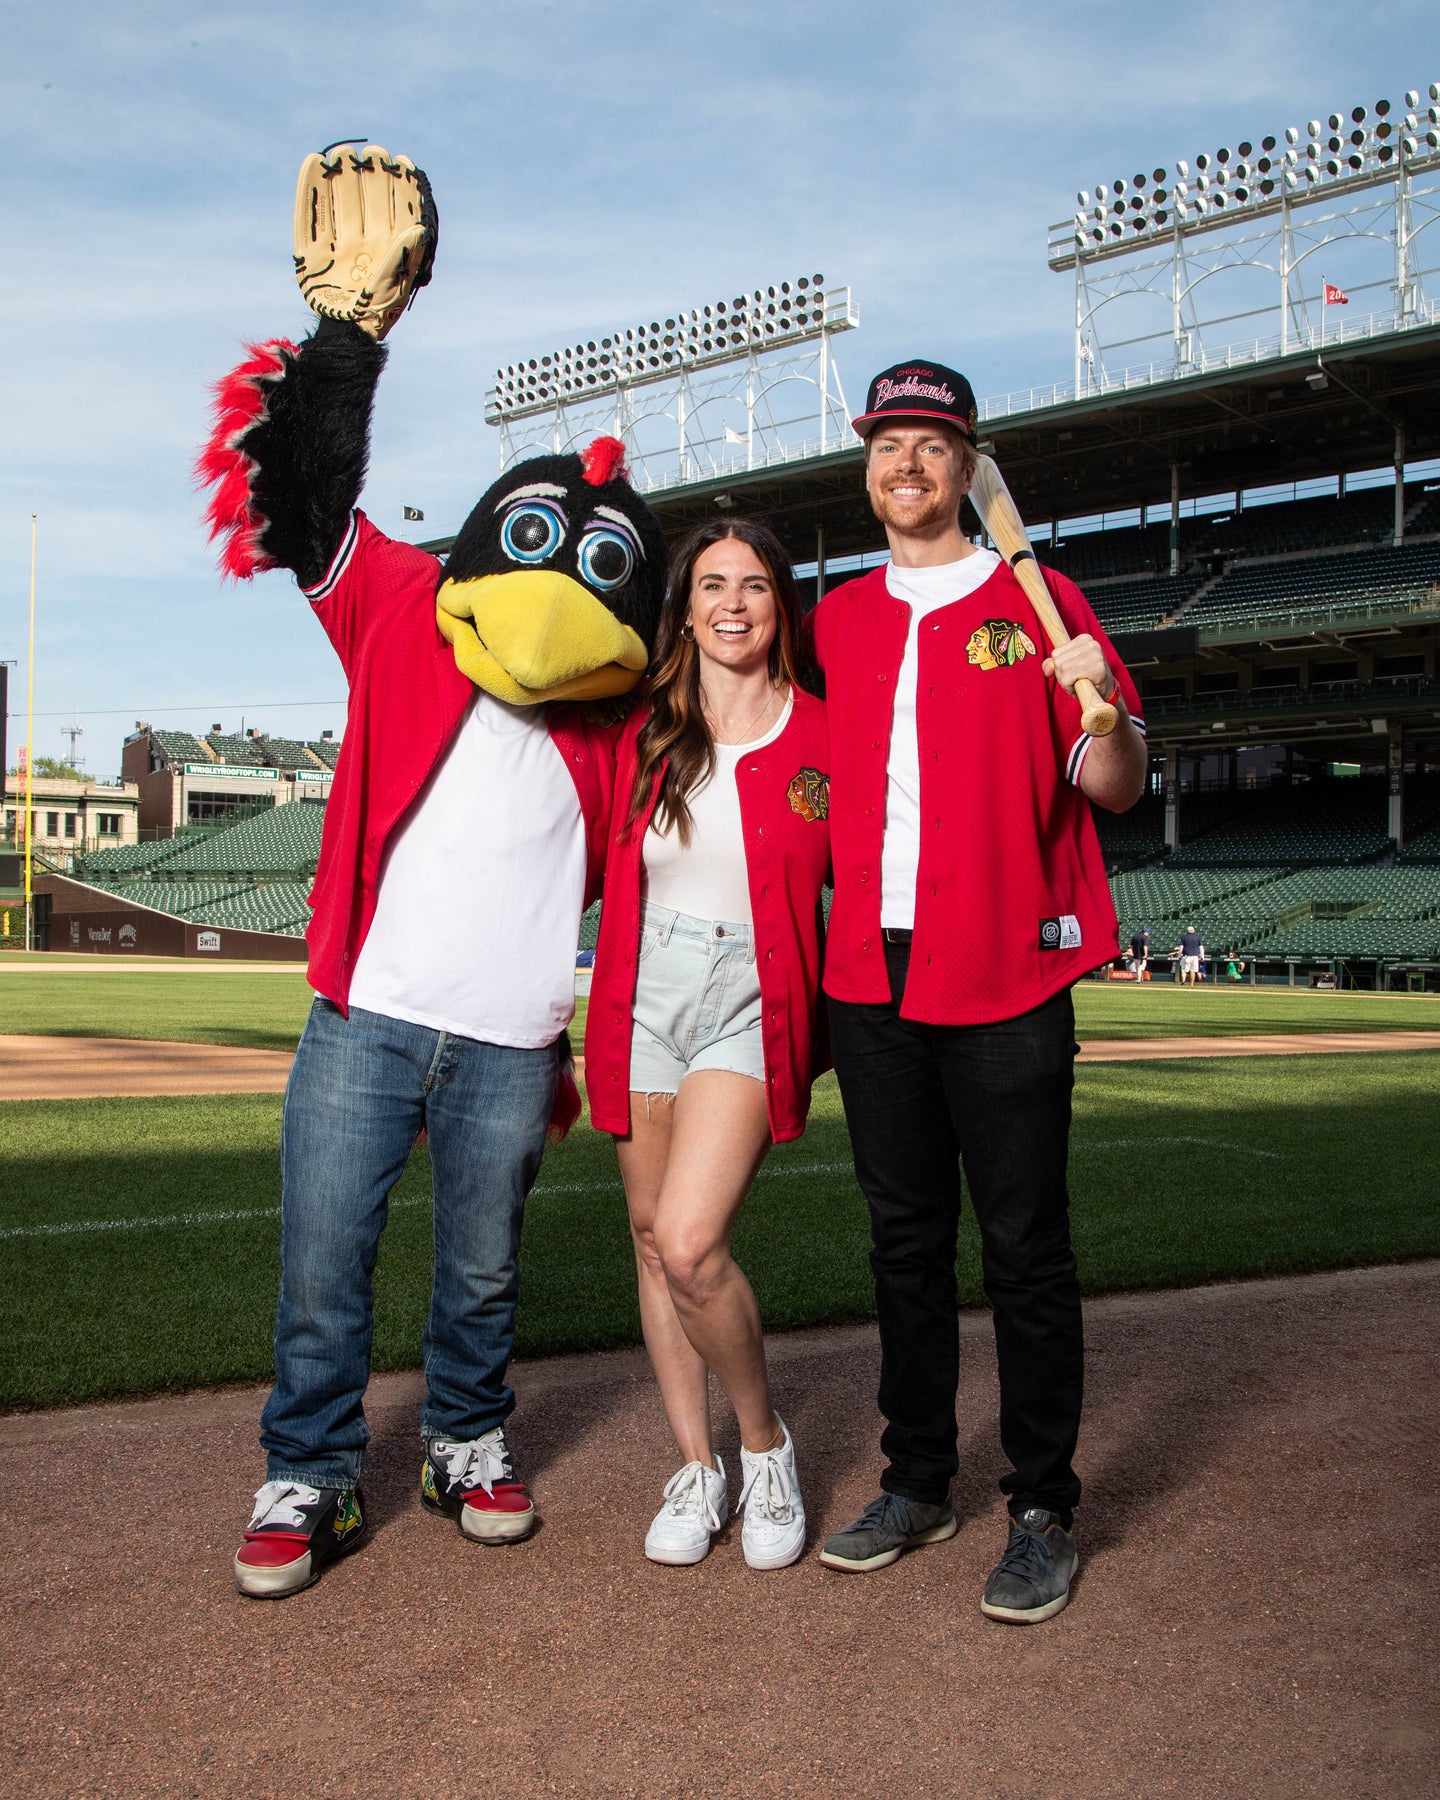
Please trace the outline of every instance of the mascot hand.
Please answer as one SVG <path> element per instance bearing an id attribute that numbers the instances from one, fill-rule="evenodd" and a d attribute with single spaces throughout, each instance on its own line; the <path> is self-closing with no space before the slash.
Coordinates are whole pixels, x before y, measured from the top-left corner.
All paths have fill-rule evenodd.
<path id="1" fill-rule="evenodd" d="M 294 248 L 297 281 L 309 306 L 322 317 L 353 322 L 377 342 L 383 339 L 420 287 L 429 282 L 438 236 L 438 217 L 427 177 L 406 156 L 392 159 L 384 148 L 371 144 L 359 148 L 347 144 L 307 158 L 300 172 L 296 201 Z"/>

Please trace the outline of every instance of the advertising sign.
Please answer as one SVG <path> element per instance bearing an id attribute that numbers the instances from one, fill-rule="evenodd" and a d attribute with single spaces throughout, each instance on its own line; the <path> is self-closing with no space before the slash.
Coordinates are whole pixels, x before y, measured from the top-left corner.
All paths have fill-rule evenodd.
<path id="1" fill-rule="evenodd" d="M 210 779 L 276 782 L 279 778 L 277 769 L 249 766 L 186 762 L 183 766 L 185 776 L 202 775 Z"/>

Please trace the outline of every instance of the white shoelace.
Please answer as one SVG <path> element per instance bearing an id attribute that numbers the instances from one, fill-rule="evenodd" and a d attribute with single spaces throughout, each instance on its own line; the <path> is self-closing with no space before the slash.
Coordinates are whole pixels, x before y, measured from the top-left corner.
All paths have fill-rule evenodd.
<path id="1" fill-rule="evenodd" d="M 301 1509 L 318 1504 L 321 1495 L 316 1487 L 279 1480 L 267 1481 L 256 1493 L 254 1512 L 247 1530 L 252 1531 L 275 1526 L 298 1529 L 307 1523 Z"/>
<path id="2" fill-rule="evenodd" d="M 664 1511 L 676 1517 L 703 1516 L 711 1532 L 719 1531 L 721 1522 L 709 1495 L 705 1478 L 711 1471 L 698 1460 L 687 1464 L 671 1478 L 664 1491 Z"/>
<path id="3" fill-rule="evenodd" d="M 736 1508 L 748 1519 L 757 1517 L 774 1523 L 789 1523 L 794 1519 L 793 1488 L 787 1469 L 777 1453 L 766 1453 L 758 1458 L 742 1488 Z"/>
<path id="4" fill-rule="evenodd" d="M 496 1481 L 511 1479 L 511 1470 L 503 1427 L 498 1427 L 476 1440 L 464 1444 L 440 1440 L 432 1444 L 432 1455 L 443 1462 L 450 1480 L 471 1491 L 477 1484 L 490 1496 Z"/>

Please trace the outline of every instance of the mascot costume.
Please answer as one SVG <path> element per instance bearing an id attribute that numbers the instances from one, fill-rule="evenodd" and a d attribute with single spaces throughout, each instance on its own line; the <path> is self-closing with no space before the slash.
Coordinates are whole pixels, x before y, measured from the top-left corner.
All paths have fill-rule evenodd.
<path id="1" fill-rule="evenodd" d="M 568 1041 L 579 917 L 598 889 L 612 797 L 617 698 L 635 686 L 647 664 L 663 588 L 664 546 L 656 521 L 625 480 L 622 444 L 602 437 L 580 455 L 541 456 L 514 466 L 478 500 L 446 562 L 384 535 L 357 508 L 385 336 L 431 275 L 438 225 L 428 180 L 408 159 L 358 144 L 308 158 L 300 175 L 295 222 L 296 278 L 320 325 L 302 344 L 264 342 L 217 389 L 215 429 L 198 463 L 225 572 L 241 579 L 274 567 L 291 570 L 337 652 L 349 682 L 348 723 L 327 808 L 308 935 L 313 1003 L 286 1092 L 282 1141 L 282 1273 L 276 1325 L 276 1382 L 261 1419 L 268 1474 L 233 1566 L 242 1593 L 274 1599 L 297 1592 L 364 1539 L 363 1470 L 375 1263 L 389 1195 L 421 1130 L 427 1131 L 433 1175 L 435 1272 L 424 1346 L 422 1501 L 477 1542 L 501 1544 L 527 1537 L 536 1515 L 505 1443 L 521 1220 L 549 1126 L 562 1135 L 579 1112 Z"/>

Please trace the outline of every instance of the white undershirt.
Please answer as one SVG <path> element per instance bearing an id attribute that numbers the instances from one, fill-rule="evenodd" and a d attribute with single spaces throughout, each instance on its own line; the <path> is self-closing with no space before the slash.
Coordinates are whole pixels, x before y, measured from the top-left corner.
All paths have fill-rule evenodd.
<path id="1" fill-rule="evenodd" d="M 673 827 L 662 835 L 652 823 L 644 839 L 642 865 L 646 901 L 700 919 L 750 925 L 752 917 L 736 770 L 740 757 L 775 741 L 787 726 L 793 707 L 793 695 L 788 698 L 778 721 L 763 737 L 744 745 L 717 745 L 714 775 L 688 797 L 692 825 L 689 845 L 682 845 Z"/>
<path id="2" fill-rule="evenodd" d="M 881 924 L 885 928 L 913 930 L 920 841 L 920 774 L 916 708 L 919 670 L 918 645 L 920 624 L 927 615 L 966 597 L 981 586 L 1001 563 L 994 551 L 977 549 L 969 556 L 944 565 L 916 568 L 887 567 L 887 590 L 910 605 L 908 634 L 896 686 L 887 769 L 886 818 L 881 867 Z"/>
<path id="3" fill-rule="evenodd" d="M 381 873 L 376 914 L 355 965 L 350 1004 L 426 1027 L 509 1047 L 538 1048 L 551 1042 L 574 1016 L 575 956 L 584 892 L 586 848 L 577 790 L 549 734 L 544 707 L 513 707 L 480 691 L 423 791 L 390 842 Z"/>

